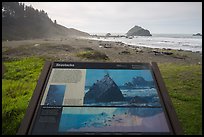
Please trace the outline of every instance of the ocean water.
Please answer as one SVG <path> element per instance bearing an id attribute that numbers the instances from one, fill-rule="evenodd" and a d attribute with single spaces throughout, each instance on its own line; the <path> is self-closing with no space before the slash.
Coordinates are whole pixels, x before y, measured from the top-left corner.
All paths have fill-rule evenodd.
<path id="1" fill-rule="evenodd" d="M 108 102 L 86 103 L 85 102 L 84 106 L 131 106 L 148 107 L 161 107 L 160 100 L 156 89 L 154 88 L 148 88 L 146 89 L 120 89 L 125 99 L 125 101 L 120 101 Z M 135 97 L 137 97 L 137 101 L 139 98 L 139 101 L 138 102 L 130 103 L 130 101 Z M 89 89 L 90 88 L 85 88 L 85 93 L 87 93 Z"/>
<path id="2" fill-rule="evenodd" d="M 103 41 L 109 41 L 122 42 L 129 45 L 145 47 L 156 48 L 163 48 L 170 49 L 185 50 L 195 52 L 201 52 L 202 54 L 202 36 L 192 36 L 192 34 L 152 34 L 152 36 L 151 37 L 145 36 L 135 36 L 135 37 L 131 39 L 123 37 L 105 37 L 107 38 L 101 37 L 90 37 L 87 39 L 91 39 Z M 114 34 L 114 36 L 120 35 L 122 34 Z M 105 35 L 103 34 L 97 34 L 100 35 Z"/>

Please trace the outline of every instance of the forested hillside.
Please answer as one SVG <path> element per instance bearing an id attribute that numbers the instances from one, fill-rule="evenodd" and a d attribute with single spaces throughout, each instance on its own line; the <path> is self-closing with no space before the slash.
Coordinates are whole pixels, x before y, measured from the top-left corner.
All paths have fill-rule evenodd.
<path id="1" fill-rule="evenodd" d="M 58 24 L 56 20 L 51 20 L 46 12 L 43 10 L 34 9 L 32 6 L 27 6 L 22 3 L 16 2 L 2 2 L 2 40 L 15 40 L 32 39 L 49 37 L 62 36 L 87 36 L 90 34 L 71 28 L 67 28 Z"/>

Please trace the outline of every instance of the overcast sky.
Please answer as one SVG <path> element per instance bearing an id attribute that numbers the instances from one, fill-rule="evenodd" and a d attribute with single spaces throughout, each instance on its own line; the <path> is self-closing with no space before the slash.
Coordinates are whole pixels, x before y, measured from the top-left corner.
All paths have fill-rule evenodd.
<path id="1" fill-rule="evenodd" d="M 64 26 L 69 28 L 73 28 L 90 33 L 106 33 L 108 32 L 113 33 L 125 33 L 131 28 L 136 25 L 138 25 L 144 28 L 149 30 L 153 34 L 159 33 L 190 34 L 199 32 L 202 33 L 202 2 L 24 2 L 27 6 L 32 5 L 34 9 L 44 10 L 52 20 L 57 20 L 57 23 Z"/>

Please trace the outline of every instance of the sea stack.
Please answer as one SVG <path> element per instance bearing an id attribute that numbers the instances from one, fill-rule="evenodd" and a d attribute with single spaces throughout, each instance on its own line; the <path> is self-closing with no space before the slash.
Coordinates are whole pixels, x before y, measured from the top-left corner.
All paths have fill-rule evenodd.
<path id="1" fill-rule="evenodd" d="M 202 34 L 200 33 L 195 33 L 197 34 L 193 34 L 193 36 L 202 36 Z"/>
<path id="2" fill-rule="evenodd" d="M 126 34 L 128 36 L 152 36 L 150 33 L 150 31 L 142 28 L 142 27 L 135 25 L 134 27 L 129 30 Z"/>
<path id="3" fill-rule="evenodd" d="M 84 101 L 85 104 L 94 103 L 106 102 L 123 101 L 124 99 L 122 93 L 117 85 L 112 79 L 109 75 L 110 74 L 106 74 L 101 80 L 97 80 L 97 82 L 92 85 L 87 93 L 85 94 Z"/>
<path id="4" fill-rule="evenodd" d="M 154 87 L 155 87 L 154 82 L 152 81 L 146 81 L 143 77 L 137 76 L 132 78 L 132 82 L 128 82 L 123 85 L 127 86 L 129 88 L 138 88 L 136 87 L 140 88 L 145 87 L 151 87 L 149 88 Z"/>

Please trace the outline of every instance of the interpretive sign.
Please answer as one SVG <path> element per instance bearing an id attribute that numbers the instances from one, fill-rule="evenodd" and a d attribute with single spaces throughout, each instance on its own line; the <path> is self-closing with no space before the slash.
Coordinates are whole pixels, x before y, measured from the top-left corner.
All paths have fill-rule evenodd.
<path id="1" fill-rule="evenodd" d="M 160 73 L 156 63 L 101 63 L 79 62 L 47 62 L 45 65 L 24 118 L 19 129 L 18 134 L 183 134 L 171 102 Z"/>

